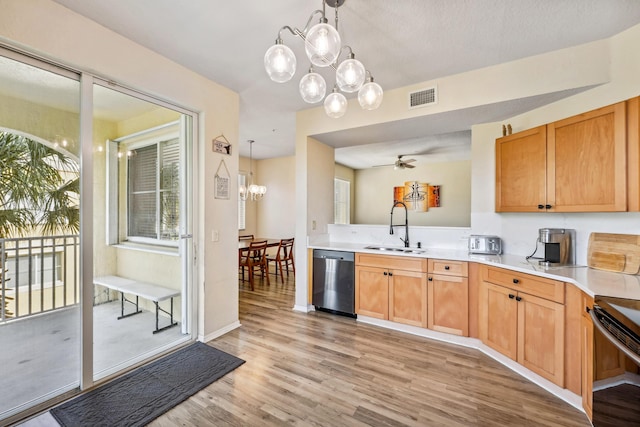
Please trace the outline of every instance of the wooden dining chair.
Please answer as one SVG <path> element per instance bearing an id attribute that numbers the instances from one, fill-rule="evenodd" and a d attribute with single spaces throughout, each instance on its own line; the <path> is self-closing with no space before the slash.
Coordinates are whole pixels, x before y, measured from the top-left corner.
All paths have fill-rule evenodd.
<path id="1" fill-rule="evenodd" d="M 254 235 L 252 234 L 248 234 L 250 235 L 239 235 L 239 240 L 254 240 Z"/>
<path id="2" fill-rule="evenodd" d="M 289 266 L 290 264 L 294 275 L 295 273 L 295 267 L 293 253 L 294 237 L 289 239 L 281 239 L 275 256 L 267 256 L 267 263 L 271 262 L 275 262 L 275 275 L 278 276 L 278 270 L 280 270 L 281 281 L 284 283 L 284 278 L 283 271 L 286 271 L 288 277 L 289 275 Z"/>
<path id="3" fill-rule="evenodd" d="M 244 282 L 244 269 L 248 269 L 248 277 L 252 292 L 254 289 L 254 280 L 255 272 L 259 271 L 264 279 L 266 276 L 267 283 L 269 286 L 268 265 L 266 256 L 267 246 L 267 240 L 262 240 L 260 241 L 252 241 L 247 249 L 242 251 L 240 257 L 239 265 L 242 270 L 242 277 Z"/>

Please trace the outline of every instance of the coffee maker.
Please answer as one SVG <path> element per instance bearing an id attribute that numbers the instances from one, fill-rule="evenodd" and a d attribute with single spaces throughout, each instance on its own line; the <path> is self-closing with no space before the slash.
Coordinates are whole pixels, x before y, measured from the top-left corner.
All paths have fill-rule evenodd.
<path id="1" fill-rule="evenodd" d="M 575 265 L 575 230 L 570 229 L 552 228 L 540 228 L 538 241 L 543 244 L 544 252 L 543 258 L 539 262 L 540 265 L 548 267 L 552 266 Z"/>

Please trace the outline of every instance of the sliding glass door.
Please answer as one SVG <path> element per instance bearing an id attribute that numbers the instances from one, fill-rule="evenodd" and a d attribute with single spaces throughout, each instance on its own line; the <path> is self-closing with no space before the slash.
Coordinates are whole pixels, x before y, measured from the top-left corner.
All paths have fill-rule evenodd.
<path id="1" fill-rule="evenodd" d="M 80 334 L 79 217 L 82 200 L 79 189 L 80 169 L 79 159 L 80 147 L 79 133 L 80 87 L 78 74 L 14 54 L 0 49 L 0 373 L 0 420 L 56 395 L 78 388 L 80 375 Z"/>
<path id="2" fill-rule="evenodd" d="M 111 374 L 189 339 L 189 287 L 184 270 L 189 267 L 185 261 L 191 244 L 189 215 L 190 191 L 187 185 L 191 172 L 187 161 L 191 151 L 191 116 L 123 89 L 118 90 L 95 83 L 93 92 L 94 210 L 93 234 L 94 238 L 94 281 L 93 337 L 94 381 Z"/>
<path id="3" fill-rule="evenodd" d="M 0 391 L 0 423 L 41 403 L 68 396 L 192 339 L 193 298 L 191 288 L 193 262 L 192 229 L 194 214 L 192 156 L 194 117 L 190 112 L 115 85 L 0 48 Z"/>

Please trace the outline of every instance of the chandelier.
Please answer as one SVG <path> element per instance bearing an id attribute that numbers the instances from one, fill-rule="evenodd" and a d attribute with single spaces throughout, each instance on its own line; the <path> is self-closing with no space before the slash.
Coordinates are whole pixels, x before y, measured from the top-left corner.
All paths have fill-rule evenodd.
<path id="1" fill-rule="evenodd" d="M 254 200 L 252 201 L 260 200 L 265 194 L 267 190 L 266 186 L 261 185 L 257 185 L 253 183 L 252 163 L 252 146 L 255 141 L 253 140 L 247 140 L 250 144 L 250 170 L 249 175 L 248 186 L 244 185 L 239 185 L 239 196 L 241 200 Z"/>
<path id="2" fill-rule="evenodd" d="M 284 44 L 280 34 L 284 29 L 304 40 L 306 54 L 311 64 L 308 73 L 303 76 L 299 83 L 299 89 L 302 99 L 308 103 L 318 103 L 324 99 L 324 108 L 327 115 L 333 118 L 342 117 L 346 112 L 348 99 L 342 94 L 358 92 L 358 100 L 361 107 L 366 110 L 372 110 L 378 108 L 382 102 L 383 92 L 381 86 L 373 81 L 373 76 L 355 56 L 351 46 L 341 46 L 341 38 L 338 32 L 338 9 L 346 0 L 322 0 L 322 10 L 315 10 L 310 16 L 303 30 L 284 25 L 279 31 L 275 44 L 268 49 L 264 58 L 265 69 L 271 80 L 281 83 L 291 80 L 296 70 L 297 60 L 292 50 Z M 322 68 L 331 67 L 336 71 L 335 83 L 331 92 L 325 99 L 327 85 L 324 77 L 314 71 L 314 66 Z M 335 26 L 328 25 L 325 13 L 325 5 L 335 8 Z M 315 15 L 320 15 L 319 23 L 310 26 Z M 347 51 L 346 58 L 340 63 L 339 58 L 343 51 Z"/>

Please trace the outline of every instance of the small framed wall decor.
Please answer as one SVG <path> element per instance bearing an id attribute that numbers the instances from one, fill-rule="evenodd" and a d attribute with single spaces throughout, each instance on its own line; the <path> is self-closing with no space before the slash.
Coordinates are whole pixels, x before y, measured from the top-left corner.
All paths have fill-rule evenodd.
<path id="1" fill-rule="evenodd" d="M 224 154 L 231 155 L 231 144 L 226 138 L 223 134 L 218 136 L 212 140 L 212 150 L 215 152 Z"/>
<path id="2" fill-rule="evenodd" d="M 223 159 L 220 163 L 216 172 L 214 179 L 215 179 L 214 186 L 214 199 L 230 199 L 230 174 Z"/>

